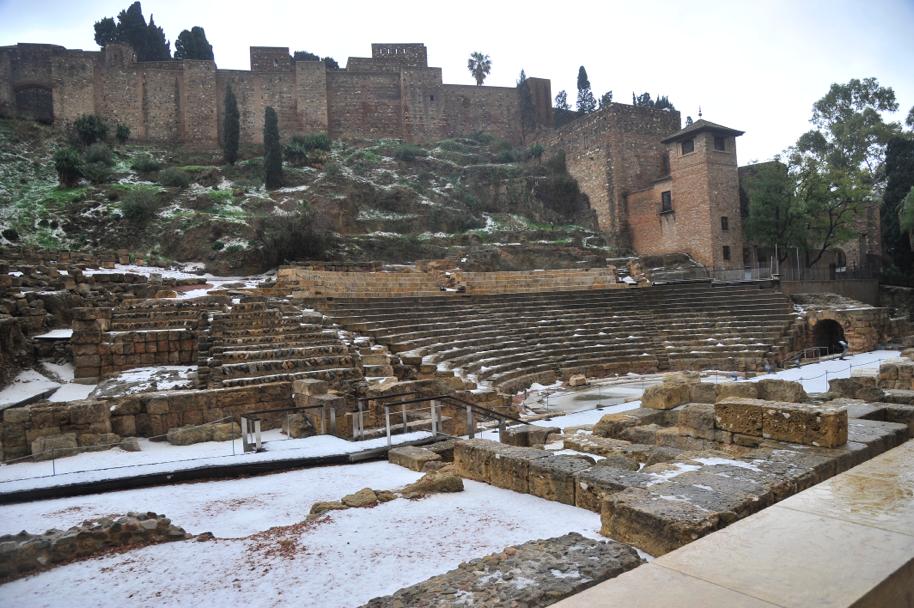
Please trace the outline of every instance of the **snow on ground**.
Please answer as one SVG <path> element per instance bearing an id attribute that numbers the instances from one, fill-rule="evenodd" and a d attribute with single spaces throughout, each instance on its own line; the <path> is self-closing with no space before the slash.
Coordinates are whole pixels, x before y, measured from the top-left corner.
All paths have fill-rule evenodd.
<path id="1" fill-rule="evenodd" d="M 1 409 L 37 396 L 51 389 L 58 388 L 60 384 L 49 379 L 35 370 L 26 370 L 19 373 L 10 384 L 0 391 L 0 409 Z"/>
<path id="2" fill-rule="evenodd" d="M 93 384 L 88 385 L 75 383 L 68 383 L 63 385 L 48 398 L 49 401 L 54 403 L 65 402 L 87 399 L 92 392 L 97 386 Z"/>
<path id="3" fill-rule="evenodd" d="M 869 352 L 846 356 L 845 360 L 835 359 L 811 364 L 798 368 L 787 369 L 771 374 L 766 374 L 752 378 L 748 381 L 756 382 L 762 379 L 773 378 L 800 382 L 808 393 L 828 392 L 828 380 L 840 378 L 850 378 L 852 370 L 858 370 L 862 369 L 877 370 L 882 361 L 900 356 L 900 351 L 894 350 L 878 350 Z"/>
<path id="4" fill-rule="evenodd" d="M 557 536 L 573 531 L 598 539 L 599 514 L 466 480 L 464 493 L 434 495 L 418 501 L 399 499 L 371 508 L 332 512 L 315 523 L 273 529 L 248 536 L 204 542 L 189 541 L 159 545 L 70 564 L 1 586 L 3 596 L 10 605 L 70 606 L 74 597 L 96 607 L 221 605 L 335 607 L 359 606 L 374 596 L 385 595 L 456 567 L 459 563 L 530 540 Z M 174 522 L 193 532 L 212 530 L 219 538 L 220 530 L 237 535 L 298 521 L 315 496 L 337 497 L 363 484 L 380 489 L 386 484 L 419 475 L 385 463 L 371 463 L 221 482 L 133 491 L 0 508 L 3 519 L 19 523 L 75 521 L 84 514 L 127 509 L 139 499 L 146 505 L 161 505 Z"/>
<path id="5" fill-rule="evenodd" d="M 199 273 L 200 265 L 188 264 L 181 270 L 161 268 L 162 267 L 116 264 L 114 269 L 88 269 L 83 272 L 87 275 L 119 273 L 131 273 L 147 276 L 158 274 L 165 278 L 183 279 L 190 278 L 204 278 L 208 284 L 195 289 L 178 292 L 178 299 L 186 299 L 204 296 L 214 290 L 222 289 L 228 284 L 242 283 L 244 288 L 255 288 L 260 283 L 270 278 L 270 272 L 264 275 L 229 277 L 216 276 L 208 273 Z"/>
<path id="6" fill-rule="evenodd" d="M 354 442 L 327 435 L 296 439 L 286 439 L 278 429 L 262 433 L 268 451 L 243 455 L 240 440 L 200 443 L 187 446 L 173 446 L 165 442 L 155 442 L 139 438 L 141 452 L 126 452 L 118 448 L 96 452 L 88 452 L 52 461 L 32 462 L 27 460 L 13 464 L 0 465 L 0 493 L 32 488 L 45 487 L 163 472 L 168 472 L 212 466 L 271 461 L 352 453 L 374 448 L 386 446 L 386 438 Z M 392 436 L 393 444 L 415 440 L 430 436 L 426 431 Z"/>
<path id="7" fill-rule="evenodd" d="M 45 370 L 62 381 L 67 382 L 73 381 L 75 376 L 75 369 L 72 363 L 67 363 L 61 364 L 50 361 L 44 361 L 40 364 Z"/>
<path id="8" fill-rule="evenodd" d="M 63 328 L 61 329 L 54 329 L 47 332 L 39 335 L 33 336 L 33 338 L 38 339 L 67 339 L 72 337 L 73 330 L 68 328 Z"/>

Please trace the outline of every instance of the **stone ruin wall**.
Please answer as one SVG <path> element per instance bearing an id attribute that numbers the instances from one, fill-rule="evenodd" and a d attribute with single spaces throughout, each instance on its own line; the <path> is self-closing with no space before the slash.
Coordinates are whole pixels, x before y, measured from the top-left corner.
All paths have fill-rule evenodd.
<path id="1" fill-rule="evenodd" d="M 373 58 L 350 58 L 346 69 L 328 71 L 322 61 L 293 61 L 285 47 L 251 47 L 251 70 L 218 70 L 214 61 L 191 60 L 136 63 L 128 46 L 113 43 L 100 51 L 69 50 L 55 45 L 21 44 L 0 48 L 0 115 L 38 118 L 57 123 L 69 123 L 82 114 L 98 114 L 130 127 L 132 137 L 138 141 L 178 142 L 207 149 L 219 145 L 225 88 L 231 84 L 238 100 L 241 117 L 241 143 L 262 144 L 263 112 L 268 105 L 277 110 L 281 135 L 287 138 L 297 133 L 326 131 L 331 137 L 352 139 L 389 137 L 425 142 L 484 130 L 518 145 L 522 142 L 519 98 L 515 88 L 443 85 L 440 68 L 428 68 L 425 45 L 373 45 Z M 548 127 L 552 125 L 550 81 L 530 78 L 538 126 Z"/>

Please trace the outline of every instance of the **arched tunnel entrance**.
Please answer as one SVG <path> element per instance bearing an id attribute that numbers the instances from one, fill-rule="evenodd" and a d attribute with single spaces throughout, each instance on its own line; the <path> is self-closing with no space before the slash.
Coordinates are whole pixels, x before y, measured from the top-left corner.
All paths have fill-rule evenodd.
<path id="1" fill-rule="evenodd" d="M 828 319 L 818 321 L 814 326 L 813 331 L 815 346 L 826 348 L 829 354 L 841 352 L 841 347 L 839 341 L 845 340 L 844 330 L 841 324 L 834 320 Z"/>

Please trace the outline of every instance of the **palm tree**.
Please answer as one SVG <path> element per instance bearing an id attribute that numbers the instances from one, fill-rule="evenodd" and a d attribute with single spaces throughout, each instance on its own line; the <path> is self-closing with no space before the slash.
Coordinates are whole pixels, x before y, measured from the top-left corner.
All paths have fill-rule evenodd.
<path id="1" fill-rule="evenodd" d="M 468 69 L 476 81 L 477 86 L 481 86 L 491 70 L 491 61 L 488 55 L 485 55 L 479 52 L 473 52 L 468 61 Z"/>

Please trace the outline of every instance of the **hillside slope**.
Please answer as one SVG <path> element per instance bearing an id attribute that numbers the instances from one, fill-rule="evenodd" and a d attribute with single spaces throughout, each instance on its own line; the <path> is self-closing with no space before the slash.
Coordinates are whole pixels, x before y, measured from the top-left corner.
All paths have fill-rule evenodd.
<path id="1" fill-rule="evenodd" d="M 561 158 L 542 159 L 484 135 L 443 141 L 422 148 L 390 139 L 356 143 L 333 142 L 329 150 L 316 149 L 286 159 L 283 188 L 267 192 L 262 183 L 262 158 L 248 155 L 234 166 L 222 166 L 219 154 L 131 144 L 113 146 L 109 168 L 93 184 L 84 178 L 75 188 L 59 188 L 53 160 L 55 150 L 66 144 L 65 134 L 35 123 L 0 119 L 0 243 L 71 249 L 126 249 L 143 257 L 167 261 L 202 261 L 215 272 L 259 271 L 286 261 L 316 259 L 350 262 L 377 260 L 398 263 L 445 257 L 460 258 L 466 268 L 568 266 L 588 261 L 598 264 L 608 255 L 586 199 L 566 172 Z"/>

